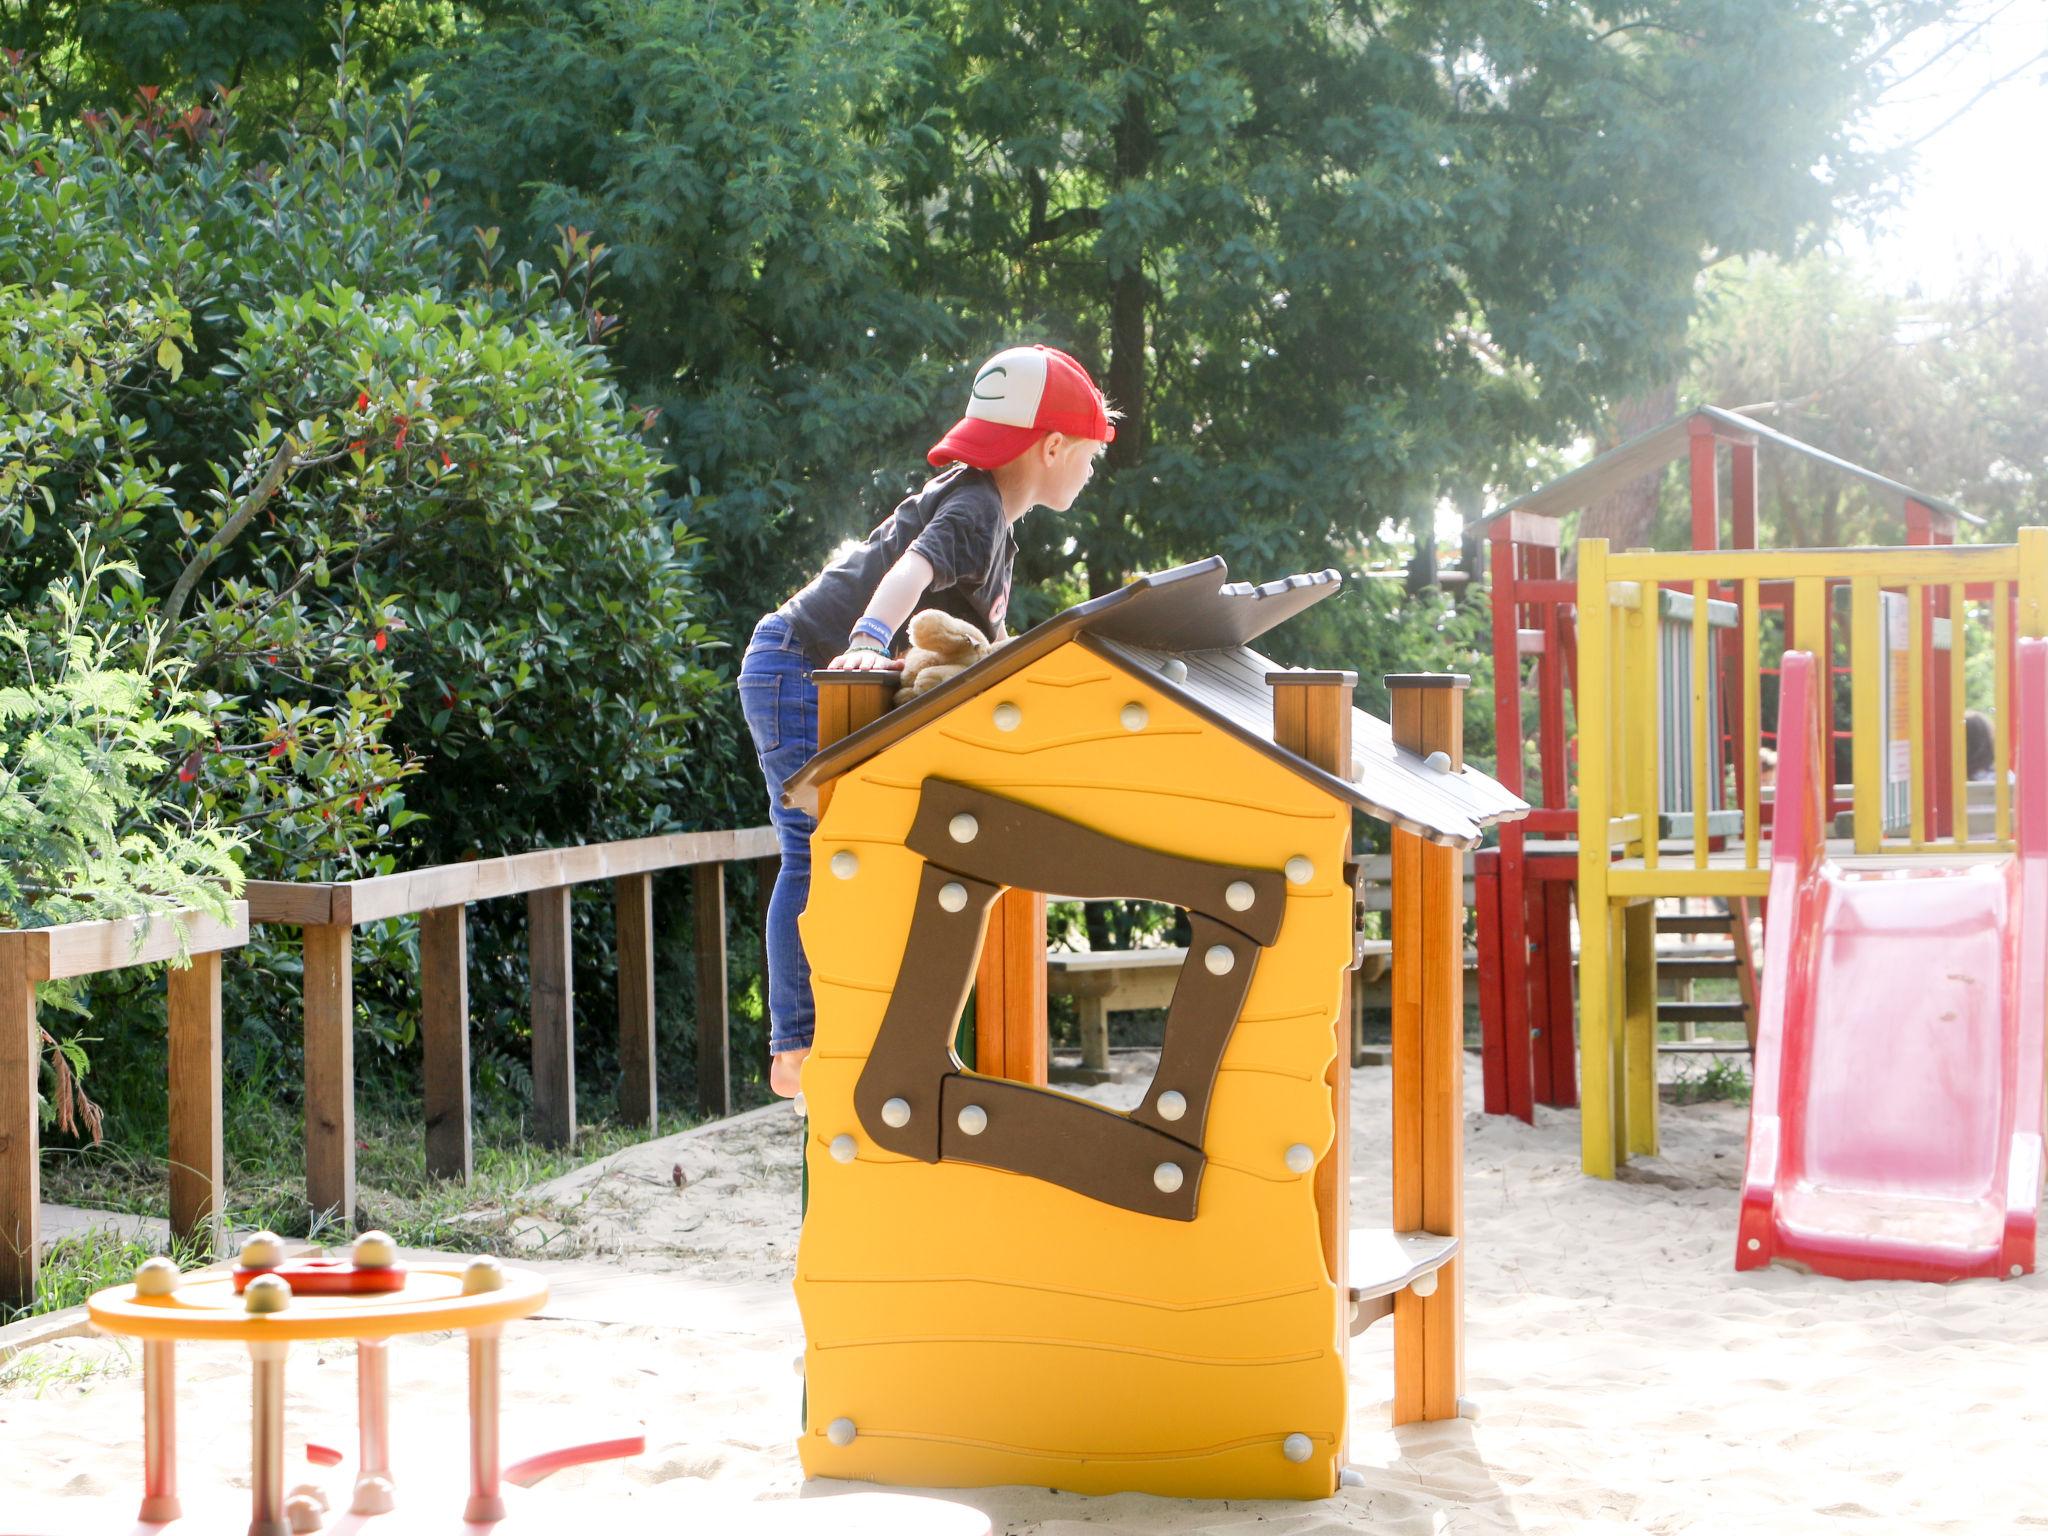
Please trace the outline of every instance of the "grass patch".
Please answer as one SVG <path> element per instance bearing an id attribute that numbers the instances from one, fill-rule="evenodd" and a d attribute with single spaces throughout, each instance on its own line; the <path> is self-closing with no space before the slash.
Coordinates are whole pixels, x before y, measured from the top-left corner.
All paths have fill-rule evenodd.
<path id="1" fill-rule="evenodd" d="M 125 1347 L 118 1352 L 89 1354 L 48 1348 L 24 1350 L 0 1366 L 0 1393 L 12 1393 L 38 1399 L 56 1388 L 88 1385 L 102 1377 L 129 1376 L 134 1370 L 134 1354 Z"/>
<path id="2" fill-rule="evenodd" d="M 167 1253 L 186 1268 L 205 1263 L 208 1257 L 199 1243 L 165 1245 L 145 1237 L 135 1237 L 104 1229 L 93 1229 L 48 1244 L 38 1265 L 36 1300 L 27 1307 L 0 1310 L 0 1324 L 80 1305 L 96 1290 L 132 1280 L 135 1268 L 146 1259 Z"/>
<path id="3" fill-rule="evenodd" d="M 1663 1097 L 1670 1102 L 1680 1104 L 1711 1102 L 1749 1103 L 1751 1096 L 1751 1078 L 1740 1058 L 1716 1057 L 1709 1060 L 1699 1073 L 1685 1072 L 1663 1087 Z"/>

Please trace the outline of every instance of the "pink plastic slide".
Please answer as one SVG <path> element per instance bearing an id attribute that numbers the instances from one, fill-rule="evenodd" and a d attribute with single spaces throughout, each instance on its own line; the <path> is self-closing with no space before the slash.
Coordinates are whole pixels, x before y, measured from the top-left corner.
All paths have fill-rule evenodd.
<path id="1" fill-rule="evenodd" d="M 1837 863 L 1824 854 L 1814 659 L 1788 652 L 1782 676 L 1777 801 L 1749 1141 L 1736 1256 L 1738 1270 L 1785 1259 L 1834 1277 L 1937 1280 L 2018 1276 L 2034 1270 L 2036 1222 L 2043 1181 L 2044 1030 L 2048 1030 L 2048 639 L 2021 641 L 2017 682 L 2018 854 L 1990 859 L 1928 853 Z"/>

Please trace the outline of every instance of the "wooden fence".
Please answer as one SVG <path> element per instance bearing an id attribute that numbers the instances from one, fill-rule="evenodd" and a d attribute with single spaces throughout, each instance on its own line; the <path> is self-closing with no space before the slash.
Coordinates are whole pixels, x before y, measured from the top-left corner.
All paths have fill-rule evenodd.
<path id="1" fill-rule="evenodd" d="M 724 867 L 730 861 L 761 861 L 766 890 L 778 847 L 771 827 L 677 834 L 492 858 L 340 883 L 250 882 L 247 894 L 251 922 L 297 926 L 303 933 L 307 1199 L 313 1212 L 351 1219 L 356 1208 L 353 1034 L 353 932 L 364 923 L 417 914 L 420 920 L 421 1035 L 427 1167 L 436 1176 L 467 1180 L 472 1166 L 466 904 L 523 895 L 527 898 L 534 1109 L 538 1140 L 556 1146 L 572 1143 L 576 1128 L 570 887 L 610 880 L 616 913 L 621 1117 L 651 1129 L 656 1119 L 652 875 L 666 870 L 691 867 L 696 911 L 698 1108 L 714 1118 L 731 1112 Z"/>
<path id="2" fill-rule="evenodd" d="M 221 953 L 248 942 L 248 905 L 236 901 L 224 922 L 194 911 L 161 918 L 84 922 L 31 930 L 0 931 L 0 1302 L 20 1305 L 32 1297 L 38 1251 L 40 1186 L 37 1092 L 40 1052 L 36 984 L 159 963 L 186 951 L 191 964 L 167 972 L 170 1207 L 173 1229 L 185 1237 L 218 1227 L 222 1214 Z"/>

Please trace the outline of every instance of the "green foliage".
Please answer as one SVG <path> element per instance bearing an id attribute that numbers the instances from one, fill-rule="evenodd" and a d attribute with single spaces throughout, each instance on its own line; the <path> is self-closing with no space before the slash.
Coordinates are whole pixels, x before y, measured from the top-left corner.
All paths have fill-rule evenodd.
<path id="1" fill-rule="evenodd" d="M 2048 271 L 2026 263 L 1981 267 L 1955 294 L 1902 297 L 1883 293 L 1849 262 L 1823 254 L 1800 261 L 1734 264 L 1717 274 L 1695 340 L 1698 354 L 1686 392 L 1699 401 L 1749 409 L 1795 437 L 1958 505 L 1986 520 L 1985 538 L 2010 539 L 2020 525 L 2048 518 L 2048 293 Z M 1903 542 L 1904 528 L 1897 503 L 1820 465 L 1777 454 L 1761 480 L 1759 513 L 1765 541 L 1788 546 L 1822 547 Z M 1660 526 L 1675 529 L 1685 516 L 1672 489 L 1660 513 Z"/>
<path id="2" fill-rule="evenodd" d="M 159 94 L 139 113 L 62 132 L 17 117 L 0 129 L 0 350 L 13 420 L 1 442 L 0 605 L 35 646 L 55 647 L 59 615 L 38 597 L 78 541 L 126 573 L 86 592 L 77 620 L 101 655 L 138 670 L 146 653 L 177 657 L 182 702 L 127 768 L 138 792 L 115 816 L 124 837 L 149 814 L 233 828 L 253 877 L 315 880 L 710 821 L 731 824 L 732 739 L 692 751 L 699 704 L 718 683 L 694 568 L 698 547 L 661 491 L 662 458 L 639 440 L 645 417 L 619 400 L 600 344 L 604 249 L 567 236 L 554 269 L 484 261 L 471 278 L 432 227 L 432 182 L 409 148 L 416 94 L 380 104 L 352 86 L 348 69 L 322 115 L 250 146 L 231 116 L 193 117 Z M 265 931 L 229 972 L 230 1064 L 288 1092 L 296 1067 L 296 949 Z M 361 935 L 358 998 L 373 1046 L 403 1052 L 416 1032 L 409 927 Z M 102 1071 L 146 1074 L 161 1043 L 160 1007 L 119 977 L 87 990 Z M 479 965 L 474 989 L 483 1069 L 524 1052 L 523 961 Z M 478 951 L 520 956 L 511 912 L 478 921 Z M 578 962 L 601 966 L 610 946 L 587 934 Z"/>

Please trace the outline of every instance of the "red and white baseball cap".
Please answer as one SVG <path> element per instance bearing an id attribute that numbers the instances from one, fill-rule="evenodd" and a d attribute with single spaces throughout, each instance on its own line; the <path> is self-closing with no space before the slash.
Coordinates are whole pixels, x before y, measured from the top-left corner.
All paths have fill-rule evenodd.
<path id="1" fill-rule="evenodd" d="M 1049 431 L 1109 443 L 1115 436 L 1104 397 L 1081 364 L 1064 352 L 1041 345 L 1006 349 L 989 358 L 976 372 L 966 413 L 927 454 L 934 466 L 957 461 L 990 470 L 1013 460 Z"/>

